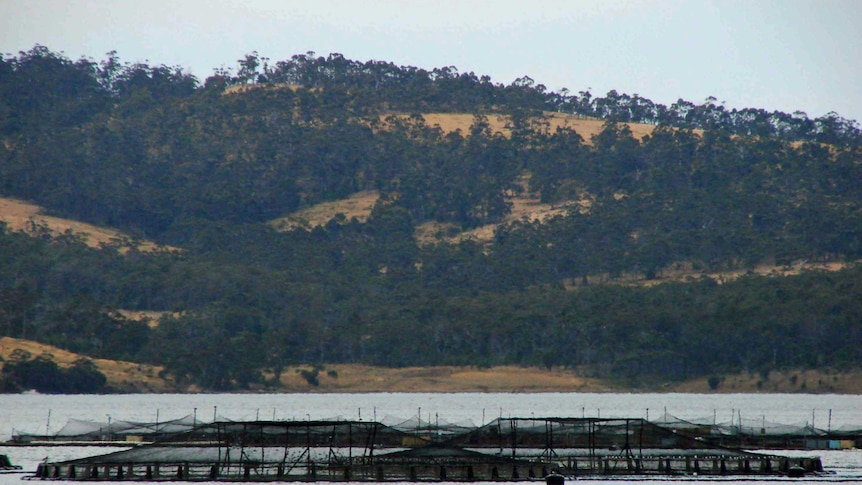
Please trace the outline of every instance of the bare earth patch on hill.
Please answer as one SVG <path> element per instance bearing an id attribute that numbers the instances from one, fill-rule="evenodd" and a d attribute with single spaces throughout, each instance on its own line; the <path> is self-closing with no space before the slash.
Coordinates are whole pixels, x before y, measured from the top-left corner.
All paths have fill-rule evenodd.
<path id="1" fill-rule="evenodd" d="M 131 241 L 128 236 L 118 231 L 68 219 L 44 215 L 40 206 L 12 198 L 0 198 L 0 222 L 4 222 L 9 230 L 34 234 L 46 228 L 52 236 L 56 237 L 66 234 L 70 234 L 81 237 L 87 245 L 97 248 L 106 245 L 121 243 L 121 247 L 130 248 Z M 166 246 L 160 246 L 151 242 L 137 242 L 137 249 L 141 251 L 153 251 L 158 249 L 177 250 L 177 248 Z"/>

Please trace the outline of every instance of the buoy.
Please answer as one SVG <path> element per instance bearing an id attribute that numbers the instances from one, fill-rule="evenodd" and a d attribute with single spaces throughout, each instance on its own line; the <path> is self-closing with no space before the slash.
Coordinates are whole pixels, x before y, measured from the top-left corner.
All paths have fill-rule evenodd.
<path id="1" fill-rule="evenodd" d="M 17 465 L 13 465 L 11 461 L 8 456 L 9 455 L 4 454 L 0 454 L 0 470 L 20 470 L 23 468 Z"/>
<path id="2" fill-rule="evenodd" d="M 556 473 L 550 473 L 545 478 L 546 485 L 564 485 L 565 479 L 563 475 Z"/>

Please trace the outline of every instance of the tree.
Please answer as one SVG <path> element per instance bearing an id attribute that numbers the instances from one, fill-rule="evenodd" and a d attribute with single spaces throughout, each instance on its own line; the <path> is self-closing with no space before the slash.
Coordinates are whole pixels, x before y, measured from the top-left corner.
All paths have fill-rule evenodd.
<path id="1" fill-rule="evenodd" d="M 43 354 L 31 359 L 29 353 L 18 348 L 13 353 L 11 359 L 3 366 L 2 385 L 4 392 L 18 392 L 31 389 L 43 393 L 94 393 L 104 391 L 107 379 L 89 359 L 77 359 L 69 369 L 63 369 L 54 360 L 53 354 Z"/>

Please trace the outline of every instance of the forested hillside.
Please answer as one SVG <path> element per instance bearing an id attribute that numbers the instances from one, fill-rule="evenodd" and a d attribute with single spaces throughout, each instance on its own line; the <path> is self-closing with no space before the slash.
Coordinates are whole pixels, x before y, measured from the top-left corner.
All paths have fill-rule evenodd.
<path id="1" fill-rule="evenodd" d="M 87 355 L 159 365 L 176 381 L 216 390 L 276 385 L 287 366 L 344 363 L 392 366 L 437 365 L 563 365 L 588 375 L 639 385 L 740 371 L 862 366 L 862 268 L 852 264 L 843 271 L 783 277 L 748 276 L 722 284 L 706 277 L 647 286 L 630 286 L 632 280 L 662 282 L 665 272 L 680 265 L 698 271 L 747 270 L 761 264 L 790 265 L 805 261 L 857 261 L 862 255 L 862 136 L 858 124 L 833 113 L 818 118 L 757 109 L 729 110 L 711 98 L 699 104 L 681 100 L 668 107 L 635 95 L 552 92 L 526 76 L 506 86 L 450 66 L 432 70 L 308 53 L 271 64 L 254 53 L 202 81 L 174 67 L 124 63 L 112 52 L 103 60 L 71 59 L 40 46 L 0 62 L 0 195 L 40 204 L 52 215 L 75 219 L 166 245 L 146 253 L 124 240 L 92 248 L 72 232 L 58 237 L 35 226 L 26 234 L 0 226 L 0 335 L 36 340 Z M 507 220 L 513 194 L 521 192 L 568 209 L 553 218 L 500 223 L 491 241 L 417 242 L 416 227 L 432 221 L 458 231 Z M 322 226 L 275 230 L 269 222 L 315 204 L 341 199 L 366 190 L 381 194 L 367 221 L 337 217 Z M 603 131 L 587 139 L 565 125 L 551 129 L 548 113 L 603 119 Z M 474 121 L 468 130 L 449 132 L 425 122 L 422 113 L 470 113 Z M 172 312 L 153 326 L 121 317 L 119 309 Z M 31 387 L 25 375 L 4 373 L 5 390 Z M 629 122 L 655 125 L 644 138 L 634 137 Z M 506 131 L 492 129 L 490 117 L 506 119 Z"/>

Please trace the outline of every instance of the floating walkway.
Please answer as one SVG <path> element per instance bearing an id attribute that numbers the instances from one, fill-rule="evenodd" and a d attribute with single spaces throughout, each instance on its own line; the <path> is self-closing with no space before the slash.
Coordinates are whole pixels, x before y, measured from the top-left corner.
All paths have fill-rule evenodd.
<path id="1" fill-rule="evenodd" d="M 639 419 L 561 418 L 501 418 L 479 428 L 431 428 L 399 429 L 376 422 L 356 421 L 273 421 L 217 422 L 172 435 L 161 441 L 108 454 L 76 460 L 42 463 L 36 473 L 37 478 L 73 480 L 230 481 L 516 481 L 559 475 L 570 477 L 597 475 L 797 475 L 823 472 L 819 457 L 782 457 L 719 447 Z"/>

